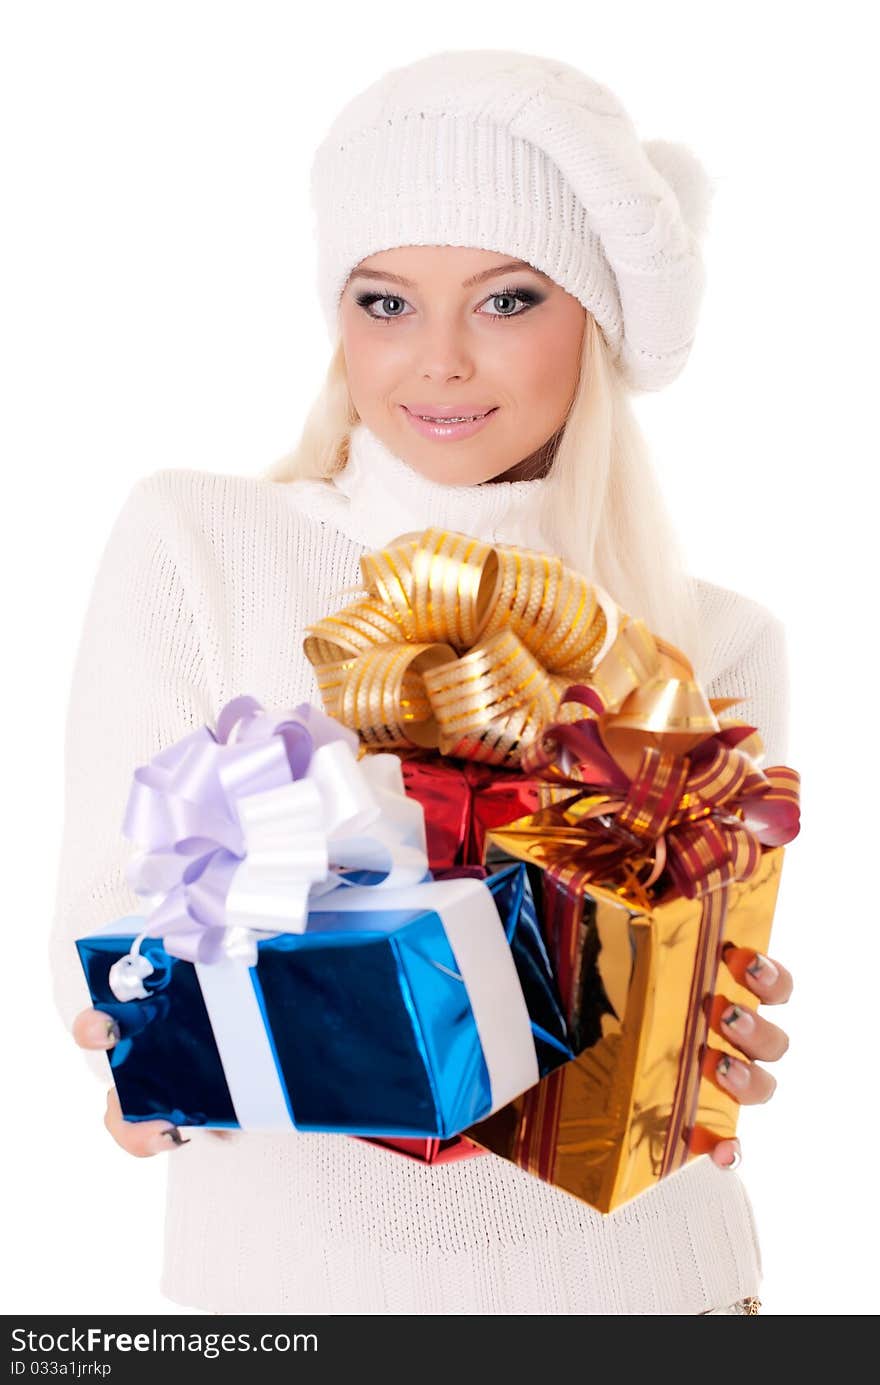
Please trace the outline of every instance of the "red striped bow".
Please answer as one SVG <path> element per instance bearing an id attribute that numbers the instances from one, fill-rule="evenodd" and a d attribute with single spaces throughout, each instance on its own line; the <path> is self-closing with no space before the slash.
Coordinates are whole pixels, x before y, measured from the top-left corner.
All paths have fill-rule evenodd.
<path id="1" fill-rule="evenodd" d="M 800 828 L 800 775 L 784 764 L 761 770 L 754 760 L 764 751 L 757 729 L 744 723 L 729 723 L 682 755 L 662 748 L 662 735 L 642 736 L 635 773 L 630 778 L 606 746 L 614 743 L 615 712 L 606 712 L 595 689 L 577 685 L 568 690 L 563 701 L 581 702 L 587 710 L 582 721 L 553 723 L 522 753 L 521 770 L 577 791 L 561 805 L 570 824 L 576 825 L 576 840 L 555 864 L 559 874 L 585 874 L 595 880 L 617 876 L 624 864 L 649 855 L 648 873 L 636 872 L 638 883 L 647 890 L 667 867 L 674 884 L 686 898 L 696 898 L 733 880 L 744 880 L 756 870 L 763 846 L 778 846 L 793 840 Z M 709 700 L 713 712 L 729 705 L 733 699 Z"/>

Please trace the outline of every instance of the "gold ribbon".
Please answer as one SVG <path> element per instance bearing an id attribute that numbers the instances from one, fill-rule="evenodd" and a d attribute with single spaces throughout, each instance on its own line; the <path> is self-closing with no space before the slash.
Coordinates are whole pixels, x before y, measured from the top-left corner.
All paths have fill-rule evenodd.
<path id="1" fill-rule="evenodd" d="M 738 719 L 719 720 L 718 715 L 741 698 L 708 699 L 683 652 L 653 635 L 639 619 L 624 625 L 607 658 L 588 684 L 568 688 L 562 709 L 580 708 L 580 721 L 569 715 L 545 726 L 522 752 L 520 770 L 548 781 L 566 805 L 575 843 L 558 867 L 595 880 L 603 868 L 628 866 L 628 884 L 632 886 L 636 859 L 653 850 L 649 876 L 635 875 L 642 887 L 651 887 L 669 860 L 678 888 L 688 897 L 699 896 L 733 879 L 744 880 L 757 868 L 762 845 L 779 845 L 791 840 L 799 830 L 799 774 L 786 766 L 758 769 L 765 750 L 759 730 Z M 581 787 L 587 797 L 567 798 L 559 791 Z"/>
<path id="2" fill-rule="evenodd" d="M 623 627 L 608 660 L 588 683 L 602 701 L 600 721 L 603 743 L 630 778 L 645 746 L 651 745 L 675 754 L 684 754 L 722 728 L 716 714 L 740 700 L 736 698 L 709 699 L 683 652 L 651 632 L 642 619 L 633 618 Z"/>
<path id="3" fill-rule="evenodd" d="M 517 763 L 521 748 L 555 717 L 583 714 L 559 705 L 570 684 L 600 678 L 599 686 L 623 684 L 638 669 L 639 639 L 636 631 L 606 665 L 626 617 L 604 590 L 549 555 L 505 545 L 490 545 L 462 534 L 434 528 L 397 538 L 390 546 L 361 557 L 364 592 L 354 603 L 308 627 L 303 648 L 314 668 L 326 712 L 357 732 L 369 749 L 431 748 L 454 757 L 500 765 Z"/>

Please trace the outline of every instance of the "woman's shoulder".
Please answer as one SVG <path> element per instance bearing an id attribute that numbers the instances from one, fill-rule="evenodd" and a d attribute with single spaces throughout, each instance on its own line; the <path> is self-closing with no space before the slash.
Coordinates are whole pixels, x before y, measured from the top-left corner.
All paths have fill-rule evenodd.
<path id="1" fill-rule="evenodd" d="M 238 501 L 260 496 L 281 502 L 293 497 L 294 483 L 276 482 L 258 474 L 216 472 L 204 468 L 164 467 L 142 475 L 132 484 L 131 493 L 147 499 L 176 500 L 185 503 L 207 501 L 220 504 L 233 505 Z M 296 511 L 301 508 L 294 504 L 290 507 Z"/>
<path id="2" fill-rule="evenodd" d="M 160 549 L 180 573 L 190 593 L 210 593 L 213 600 L 252 602 L 255 590 L 296 594 L 296 601 L 306 591 L 317 597 L 327 588 L 345 587 L 358 580 L 361 549 L 339 529 L 330 513 L 325 520 L 297 500 L 300 482 L 280 483 L 259 476 L 215 472 L 193 468 L 161 468 L 141 477 L 132 488 L 122 544 L 147 555 Z"/>
<path id="3" fill-rule="evenodd" d="M 744 628 L 758 630 L 764 625 L 780 619 L 779 615 L 770 605 L 742 592 L 699 576 L 691 577 L 700 610 L 709 621 L 731 617 Z"/>
<path id="4" fill-rule="evenodd" d="M 225 531 L 246 526 L 281 524 L 298 529 L 332 526 L 332 505 L 320 503 L 332 488 L 325 482 L 279 482 L 254 474 L 220 473 L 204 469 L 179 467 L 157 469 L 140 477 L 132 484 L 125 507 L 135 514 L 157 520 L 180 536 L 195 529 L 202 532 Z"/>
<path id="5" fill-rule="evenodd" d="M 691 576 L 706 647 L 706 663 L 712 677 L 740 662 L 756 645 L 765 643 L 783 649 L 785 637 L 785 625 L 780 615 L 772 606 L 749 595 L 702 577 Z"/>

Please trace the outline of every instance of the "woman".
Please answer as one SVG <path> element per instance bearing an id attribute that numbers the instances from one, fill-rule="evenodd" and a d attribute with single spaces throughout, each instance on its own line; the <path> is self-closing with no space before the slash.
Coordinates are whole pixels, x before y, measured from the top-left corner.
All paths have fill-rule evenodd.
<path id="1" fill-rule="evenodd" d="M 184 470 L 159 470 L 134 485 L 104 551 L 77 658 L 67 726 L 67 811 L 53 949 L 58 1006 L 103 1082 L 114 1035 L 104 1015 L 87 1008 L 71 939 L 111 918 L 141 910 L 123 875 L 131 847 L 119 830 L 133 768 L 215 715 L 229 697 L 249 691 L 270 708 L 319 699 L 312 671 L 301 652 L 303 632 L 358 584 L 361 553 L 430 524 L 558 553 L 690 656 L 710 696 L 748 697 L 740 711 L 761 729 L 769 765 L 785 759 L 787 684 L 783 626 L 758 602 L 684 574 L 630 407 L 629 394 L 669 383 L 686 363 L 703 283 L 697 237 L 705 217 L 706 181 L 693 155 L 665 144 L 642 145 L 615 97 L 573 67 L 524 54 L 478 50 L 437 54 L 388 74 L 346 106 L 318 150 L 313 172 L 321 300 L 336 350 L 296 452 L 259 479 Z M 216 1312 L 634 1314 L 755 1312 L 761 1258 L 734 1140 L 724 1143 L 607 1217 L 492 1155 L 429 1167 L 342 1135 L 179 1132 L 165 1121 L 126 1125 L 111 1088 L 105 1122 L 116 1141 L 138 1156 L 171 1150 L 163 1293 L 179 1303 Z M 757 1060 L 776 1060 L 788 1044 L 778 1026 L 730 1007 L 719 1029 L 743 1057 L 707 1052 L 705 1072 L 741 1103 L 765 1102 L 776 1082 Z M 727 971 L 768 1004 L 787 1000 L 792 980 L 782 965 L 735 947 L 726 956 Z"/>

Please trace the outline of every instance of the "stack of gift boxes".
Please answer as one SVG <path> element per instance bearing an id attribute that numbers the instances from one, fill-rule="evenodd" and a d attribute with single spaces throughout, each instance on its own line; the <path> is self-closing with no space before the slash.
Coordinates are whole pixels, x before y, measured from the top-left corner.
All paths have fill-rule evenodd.
<path id="1" fill-rule="evenodd" d="M 799 776 L 787 766 L 764 767 L 760 730 L 724 714 L 735 699 L 707 699 L 686 656 L 622 611 L 607 593 L 551 556 L 428 529 L 362 558 L 363 593 L 307 631 L 304 644 L 324 705 L 268 710 L 247 693 L 225 704 L 217 718 L 135 769 L 122 831 L 138 848 L 127 869 L 143 913 L 109 922 L 76 943 L 94 1005 L 116 1018 L 122 1036 L 107 1055 L 125 1119 L 260 1130 L 333 1132 L 431 1163 L 494 1153 L 607 1213 L 735 1130 L 738 1104 L 702 1073 L 711 1007 L 725 942 L 766 952 L 785 846 L 799 829 Z M 726 975 L 724 989 L 738 1004 L 755 1006 L 756 998 Z"/>

